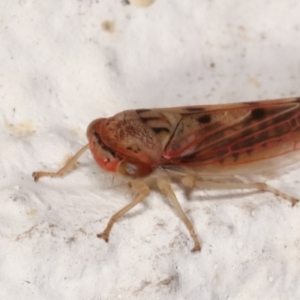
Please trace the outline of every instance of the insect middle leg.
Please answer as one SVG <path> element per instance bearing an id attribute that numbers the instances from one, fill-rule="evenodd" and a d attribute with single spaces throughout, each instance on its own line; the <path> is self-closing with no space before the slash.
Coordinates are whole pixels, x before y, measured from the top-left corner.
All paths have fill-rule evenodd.
<path id="1" fill-rule="evenodd" d="M 144 182 L 140 181 L 135 181 L 130 183 L 133 190 L 137 193 L 136 196 L 133 201 L 120 210 L 111 217 L 104 231 L 96 236 L 99 238 L 103 238 L 107 243 L 109 240 L 109 235 L 112 228 L 115 222 L 122 217 L 130 210 L 135 206 L 142 201 L 149 195 L 150 191 L 149 187 Z"/>
<path id="2" fill-rule="evenodd" d="M 32 176 L 34 177 L 34 181 L 38 181 L 40 177 L 60 177 L 64 175 L 72 169 L 76 164 L 79 158 L 89 147 L 89 145 L 88 144 L 83 147 L 67 162 L 65 166 L 64 166 L 56 172 L 49 172 L 41 171 L 33 172 Z"/>
<path id="3" fill-rule="evenodd" d="M 196 187 L 204 189 L 227 190 L 242 189 L 240 190 L 247 189 L 255 189 L 259 191 L 268 192 L 272 193 L 276 196 L 278 196 L 290 202 L 292 206 L 293 206 L 300 201 L 296 198 L 292 196 L 286 194 L 270 186 L 263 182 L 251 183 L 242 183 L 244 182 L 230 183 L 231 182 L 225 183 L 213 182 L 198 180 L 193 176 L 187 176 L 182 178 L 182 183 L 185 187 L 192 188 Z"/>
<path id="4" fill-rule="evenodd" d="M 201 246 L 198 238 L 195 232 L 193 225 L 186 215 L 181 207 L 173 190 L 167 179 L 163 178 L 159 178 L 158 180 L 157 178 L 157 183 L 158 187 L 161 191 L 164 194 L 169 198 L 172 204 L 179 216 L 186 226 L 194 242 L 194 246 L 191 251 L 193 252 L 195 251 L 199 251 L 201 250 Z"/>

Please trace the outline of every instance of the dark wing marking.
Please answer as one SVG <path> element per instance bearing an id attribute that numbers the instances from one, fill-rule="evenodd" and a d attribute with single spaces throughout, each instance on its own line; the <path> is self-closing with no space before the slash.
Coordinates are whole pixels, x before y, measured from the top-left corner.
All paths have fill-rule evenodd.
<path id="1" fill-rule="evenodd" d="M 169 142 L 166 146 L 163 155 L 163 164 L 168 165 L 172 164 L 197 166 L 209 164 L 222 164 L 245 163 L 273 157 L 288 152 L 300 149 L 300 102 L 299 98 L 294 98 L 289 101 L 265 101 L 253 104 L 239 105 L 218 106 L 219 109 L 206 110 L 200 113 L 194 114 L 190 113 L 183 116 Z"/>

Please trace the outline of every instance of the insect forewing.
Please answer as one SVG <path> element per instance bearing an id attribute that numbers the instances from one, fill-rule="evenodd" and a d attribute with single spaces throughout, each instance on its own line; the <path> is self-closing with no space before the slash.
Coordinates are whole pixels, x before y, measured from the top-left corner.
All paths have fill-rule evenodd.
<path id="1" fill-rule="evenodd" d="M 157 133 L 164 137 L 164 150 L 161 164 L 167 167 L 178 166 L 197 171 L 219 171 L 231 169 L 246 169 L 254 165 L 260 166 L 256 171 L 260 172 L 264 167 L 274 166 L 274 158 L 288 164 L 294 161 L 284 159 L 284 155 L 300 150 L 300 98 L 295 98 L 277 100 L 210 106 L 197 106 L 173 109 L 159 110 L 161 115 L 159 119 L 160 127 L 154 127 L 158 124 L 148 111 L 147 120 L 143 111 L 139 113 L 142 120 L 155 129 Z M 162 115 L 165 119 L 164 125 Z"/>

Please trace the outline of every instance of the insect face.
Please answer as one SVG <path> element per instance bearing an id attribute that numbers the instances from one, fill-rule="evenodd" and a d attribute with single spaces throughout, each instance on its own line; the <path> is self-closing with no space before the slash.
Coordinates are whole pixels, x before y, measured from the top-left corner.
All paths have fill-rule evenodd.
<path id="1" fill-rule="evenodd" d="M 101 168 L 107 171 L 119 174 L 127 177 L 134 178 L 143 177 L 149 175 L 153 171 L 150 165 L 136 159 L 126 158 L 126 155 L 122 154 L 104 143 L 102 136 L 105 136 L 106 131 L 105 130 L 106 128 L 105 123 L 106 119 L 97 119 L 92 122 L 89 126 L 87 130 L 87 135 L 89 142 L 89 147 L 96 161 Z"/>
<path id="2" fill-rule="evenodd" d="M 104 119 L 101 118 L 93 121 L 89 126 L 87 130 L 87 135 L 89 142 L 89 147 L 92 153 L 94 158 L 99 166 L 103 169 L 109 172 L 116 172 L 121 159 L 117 155 L 114 150 L 105 145 L 101 137 L 101 132 Z"/>

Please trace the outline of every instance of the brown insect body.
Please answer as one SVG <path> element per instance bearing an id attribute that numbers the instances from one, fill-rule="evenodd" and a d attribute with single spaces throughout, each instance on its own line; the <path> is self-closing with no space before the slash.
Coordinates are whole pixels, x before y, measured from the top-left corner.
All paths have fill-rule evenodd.
<path id="1" fill-rule="evenodd" d="M 300 102 L 298 98 L 284 100 L 266 101 L 258 103 L 247 103 L 212 106 L 201 106 L 147 110 L 125 111 L 107 119 L 101 119 L 93 121 L 88 128 L 87 135 L 90 142 L 90 149 L 99 165 L 108 171 L 135 178 L 150 175 L 157 167 L 172 168 L 172 166 L 192 169 L 198 172 L 202 170 L 209 172 L 224 170 L 228 167 L 236 168 L 261 161 L 267 166 L 267 160 L 300 149 Z M 99 148 L 108 150 L 114 157 L 112 158 L 104 152 L 100 153 Z M 119 166 L 124 166 L 125 162 L 130 165 L 129 172 Z M 260 167 L 257 171 L 261 172 L 264 167 Z M 102 162 L 101 157 L 106 161 L 106 165 Z"/>
<path id="2" fill-rule="evenodd" d="M 36 181 L 43 176 L 57 177 L 63 175 L 71 169 L 85 150 L 89 148 L 100 167 L 107 171 L 127 177 L 136 195 L 133 201 L 111 217 L 105 230 L 97 236 L 108 241 L 110 231 L 114 223 L 137 204 L 147 197 L 150 191 L 149 186 L 149 179 L 154 179 L 159 190 L 169 198 L 173 206 L 189 231 L 194 243 L 193 251 L 201 250 L 200 243 L 191 223 L 183 211 L 169 182 L 176 177 L 187 188 L 203 187 L 213 189 L 257 189 L 261 191 L 268 191 L 289 201 L 294 205 L 299 201 L 295 198 L 285 194 L 269 186 L 264 182 L 226 182 L 222 183 L 209 181 L 216 176 L 231 178 L 236 175 L 249 174 L 258 174 L 300 161 L 300 98 L 289 98 L 276 100 L 244 103 L 170 108 L 129 110 L 119 113 L 112 117 L 97 119 L 90 124 L 87 130 L 89 144 L 82 148 L 63 168 L 56 172 L 38 172 L 32 173 Z"/>

